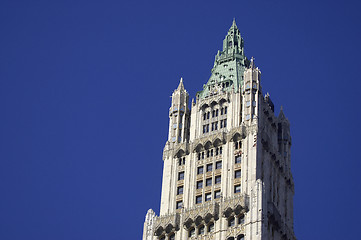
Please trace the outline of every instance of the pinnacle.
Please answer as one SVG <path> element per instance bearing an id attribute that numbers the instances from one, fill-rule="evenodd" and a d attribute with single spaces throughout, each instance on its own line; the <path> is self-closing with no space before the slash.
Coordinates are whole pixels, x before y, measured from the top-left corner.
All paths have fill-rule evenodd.
<path id="1" fill-rule="evenodd" d="M 183 79 L 181 76 L 180 82 L 178 86 L 177 90 L 184 90 Z"/>
<path id="2" fill-rule="evenodd" d="M 231 29 L 233 28 L 234 29 L 238 29 L 238 27 L 237 27 L 235 18 L 233 18 L 233 20 L 232 24 Z"/>

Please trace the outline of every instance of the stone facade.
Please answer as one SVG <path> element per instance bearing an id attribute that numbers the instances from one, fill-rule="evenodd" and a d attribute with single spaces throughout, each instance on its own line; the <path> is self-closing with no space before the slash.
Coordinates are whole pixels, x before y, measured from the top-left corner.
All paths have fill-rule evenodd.
<path id="1" fill-rule="evenodd" d="M 294 185 L 290 167 L 290 150 L 291 144 L 290 125 L 281 108 L 279 115 L 275 116 L 273 104 L 268 93 L 263 97 L 261 86 L 261 72 L 255 65 L 254 60 L 245 58 L 243 47 L 243 40 L 234 20 L 223 42 L 223 50 L 217 53 L 210 79 L 196 96 L 196 100 L 189 103 L 189 96 L 181 79 L 178 88 L 172 93 L 172 102 L 169 112 L 169 132 L 163 155 L 164 166 L 160 212 L 159 217 L 150 209 L 146 216 L 143 233 L 143 240 L 171 240 L 200 239 L 231 240 L 296 239 L 293 230 L 293 205 Z"/>

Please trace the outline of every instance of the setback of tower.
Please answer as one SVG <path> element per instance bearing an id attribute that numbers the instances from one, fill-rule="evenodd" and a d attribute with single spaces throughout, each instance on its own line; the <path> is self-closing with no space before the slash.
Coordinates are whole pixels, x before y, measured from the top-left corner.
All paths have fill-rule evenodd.
<path id="1" fill-rule="evenodd" d="M 296 239 L 293 230 L 293 205 L 294 185 L 290 167 L 290 152 L 291 142 L 289 122 L 281 108 L 279 115 L 275 116 L 273 104 L 268 93 L 263 97 L 261 86 L 261 71 L 256 67 L 253 59 L 247 59 L 244 54 L 244 42 L 234 20 L 223 42 L 223 49 L 217 53 L 209 80 L 196 95 L 196 101 L 189 102 L 189 95 L 181 78 L 178 88 L 172 93 L 172 102 L 169 111 L 169 135 L 162 154 L 164 163 L 160 212 L 158 217 L 151 208 L 146 215 L 143 233 L 143 240 L 171 240 L 200 239 L 231 240 Z"/>

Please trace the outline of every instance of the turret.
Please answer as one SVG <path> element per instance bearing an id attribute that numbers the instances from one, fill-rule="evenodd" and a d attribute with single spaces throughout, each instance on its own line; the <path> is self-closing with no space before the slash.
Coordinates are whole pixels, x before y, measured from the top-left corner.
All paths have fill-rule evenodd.
<path id="1" fill-rule="evenodd" d="M 171 143 L 177 143 L 188 142 L 189 138 L 189 94 L 185 89 L 183 83 L 183 79 L 181 78 L 178 88 L 173 92 L 172 97 L 172 101 L 171 106 L 169 110 L 169 119 L 170 117 L 169 126 L 169 130 L 168 141 Z"/>
<path id="2" fill-rule="evenodd" d="M 242 87 L 243 103 L 242 103 L 244 111 L 242 113 L 242 120 L 247 123 L 251 123 L 257 120 L 259 116 L 259 108 L 261 93 L 261 86 L 260 84 L 261 72 L 257 67 L 256 69 L 253 57 L 250 62 L 250 66 L 244 73 L 244 83 Z"/>
<path id="3" fill-rule="evenodd" d="M 277 119 L 278 123 L 278 148 L 279 152 L 284 160 L 285 164 L 286 164 L 287 170 L 290 170 L 290 151 L 291 145 L 290 128 L 290 124 L 288 120 L 285 116 L 283 111 L 283 107 L 281 106 L 280 112 Z"/>

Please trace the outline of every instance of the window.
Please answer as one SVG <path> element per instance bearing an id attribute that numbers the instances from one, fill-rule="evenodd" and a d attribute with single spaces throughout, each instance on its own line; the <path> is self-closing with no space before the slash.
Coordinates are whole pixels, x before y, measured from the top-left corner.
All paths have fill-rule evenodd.
<path id="1" fill-rule="evenodd" d="M 169 236 L 169 240 L 175 240 L 175 234 L 174 233 Z"/>
<path id="2" fill-rule="evenodd" d="M 215 117 L 215 110 L 213 110 L 212 113 L 212 118 Z"/>
<path id="3" fill-rule="evenodd" d="M 197 174 L 203 174 L 203 166 L 201 166 L 197 168 Z"/>
<path id="4" fill-rule="evenodd" d="M 201 153 L 198 153 L 198 160 L 202 159 L 201 158 Z"/>
<path id="5" fill-rule="evenodd" d="M 224 109 L 224 114 L 227 114 L 227 105 Z"/>
<path id="6" fill-rule="evenodd" d="M 216 117 L 218 117 L 218 108 L 216 111 L 216 115 L 215 113 Z"/>
<path id="7" fill-rule="evenodd" d="M 244 235 L 242 234 L 237 236 L 237 240 L 244 240 Z"/>
<path id="8" fill-rule="evenodd" d="M 207 180 L 206 178 L 206 186 L 211 186 L 212 184 L 212 178 L 208 178 Z"/>
<path id="9" fill-rule="evenodd" d="M 201 156 L 202 154 L 201 158 L 204 159 L 204 152 L 202 152 L 202 153 Z"/>
<path id="10" fill-rule="evenodd" d="M 240 178 L 241 176 L 241 170 L 237 170 L 236 172 L 235 170 L 235 178 Z"/>
<path id="11" fill-rule="evenodd" d="M 210 156 L 213 157 L 213 149 L 211 149 L 210 152 Z"/>
<path id="12" fill-rule="evenodd" d="M 215 184 L 220 184 L 221 182 L 221 176 L 219 175 L 220 176 L 215 176 Z"/>
<path id="13" fill-rule="evenodd" d="M 223 115 L 224 112 L 224 108 L 221 108 L 221 110 L 220 114 Z"/>
<path id="14" fill-rule="evenodd" d="M 193 228 L 192 227 L 189 231 L 188 236 L 191 237 L 195 236 L 195 229 Z"/>
<path id="15" fill-rule="evenodd" d="M 217 161 L 215 165 L 216 165 L 216 169 L 221 169 L 222 167 L 222 161 Z"/>
<path id="16" fill-rule="evenodd" d="M 207 118 L 208 120 L 210 116 L 210 112 L 207 112 Z"/>
<path id="17" fill-rule="evenodd" d="M 205 229 L 204 225 L 201 225 L 198 229 L 198 235 L 203 235 L 205 233 Z"/>
<path id="18" fill-rule="evenodd" d="M 222 191 L 218 190 L 214 192 L 214 199 L 217 199 L 221 197 L 221 192 Z"/>
<path id="19" fill-rule="evenodd" d="M 241 163 L 241 155 L 237 155 L 239 156 L 235 156 L 235 164 Z"/>
<path id="20" fill-rule="evenodd" d="M 184 178 L 184 171 L 180 172 L 178 174 L 178 180 L 183 180 Z"/>
<path id="21" fill-rule="evenodd" d="M 216 157 L 219 153 L 219 148 L 217 146 L 215 153 Z"/>
<path id="22" fill-rule="evenodd" d="M 197 181 L 196 188 L 199 189 L 203 188 L 203 181 L 201 180 L 202 181 Z"/>
<path id="23" fill-rule="evenodd" d="M 176 209 L 179 209 L 183 207 L 183 202 L 181 201 L 177 201 L 176 204 Z"/>
<path id="24" fill-rule="evenodd" d="M 251 103 L 250 105 L 250 101 L 246 101 L 246 107 L 250 107 Z"/>
<path id="25" fill-rule="evenodd" d="M 234 217 L 230 217 L 228 220 L 228 226 L 231 227 L 235 225 L 235 218 Z"/>
<path id="26" fill-rule="evenodd" d="M 247 120 L 251 119 L 250 118 L 250 114 L 247 114 L 245 118 Z"/>
<path id="27" fill-rule="evenodd" d="M 238 216 L 238 224 L 244 224 L 244 215 L 242 214 Z"/>
<path id="28" fill-rule="evenodd" d="M 183 186 L 179 186 L 178 188 L 177 186 L 177 195 L 179 195 L 183 194 Z"/>
<path id="29" fill-rule="evenodd" d="M 241 185 L 235 185 L 234 188 L 234 193 L 238 193 L 241 192 Z"/>
<path id="30" fill-rule="evenodd" d="M 224 119 L 223 122 L 223 127 L 226 128 L 227 124 L 227 119 Z"/>
<path id="31" fill-rule="evenodd" d="M 207 172 L 213 171 L 212 170 L 212 164 L 207 164 L 206 167 Z"/>
<path id="32" fill-rule="evenodd" d="M 215 122 L 214 125 L 214 130 L 218 130 L 218 122 Z"/>
<path id="33" fill-rule="evenodd" d="M 203 120 L 206 120 L 207 114 L 205 112 L 203 115 Z"/>
<path id="34" fill-rule="evenodd" d="M 215 130 L 214 127 L 214 123 L 212 123 L 211 126 L 211 131 Z"/>
<path id="35" fill-rule="evenodd" d="M 200 195 L 198 196 L 196 196 L 196 204 L 202 203 L 202 196 Z"/>
<path id="36" fill-rule="evenodd" d="M 220 154 L 222 154 L 222 147 L 220 147 L 219 150 L 220 150 Z"/>
<path id="37" fill-rule="evenodd" d="M 205 193 L 205 201 L 211 201 L 211 193 L 207 193 L 206 195 Z"/>

